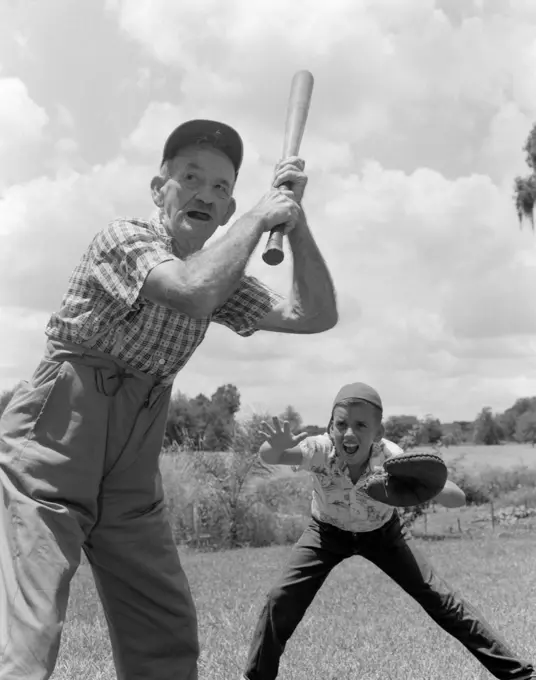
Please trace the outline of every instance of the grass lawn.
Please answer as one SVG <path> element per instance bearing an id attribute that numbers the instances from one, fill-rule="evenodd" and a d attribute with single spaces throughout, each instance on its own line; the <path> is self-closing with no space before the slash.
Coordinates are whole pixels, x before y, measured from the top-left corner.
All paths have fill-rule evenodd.
<path id="1" fill-rule="evenodd" d="M 287 647 L 279 677 L 286 680 L 473 680 L 490 677 L 463 648 L 435 625 L 413 601 L 378 570 L 360 558 L 352 558 L 334 570 Z M 288 546 L 213 553 L 181 553 L 198 608 L 201 643 L 200 680 L 239 680 L 251 634 L 266 591 L 285 561 L 289 551 Z M 536 542 L 533 533 L 522 537 L 500 538 L 488 535 L 474 540 L 447 540 L 440 542 L 419 542 L 443 576 L 480 609 L 522 655 L 536 660 Z M 103 615 L 96 597 L 91 575 L 85 562 L 73 582 L 71 602 L 54 680 L 111 680 L 115 678 Z"/>
<path id="2" fill-rule="evenodd" d="M 447 462 L 456 458 L 461 455 L 464 455 L 464 459 L 463 464 L 469 466 L 486 466 L 511 468 L 517 466 L 526 465 L 532 467 L 536 467 L 536 448 L 529 444 L 523 444 L 508 443 L 500 445 L 492 445 L 488 446 L 480 445 L 462 445 L 446 448 L 442 448 L 442 455 Z"/>

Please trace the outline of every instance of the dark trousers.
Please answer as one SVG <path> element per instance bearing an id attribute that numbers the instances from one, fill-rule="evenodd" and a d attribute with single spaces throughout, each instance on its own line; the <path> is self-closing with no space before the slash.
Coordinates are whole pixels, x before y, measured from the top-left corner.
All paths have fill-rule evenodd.
<path id="1" fill-rule="evenodd" d="M 438 625 L 464 645 L 493 676 L 502 680 L 523 680 L 536 677 L 533 666 L 519 658 L 473 606 L 456 594 L 446 582 L 438 576 L 427 559 L 417 548 L 408 530 L 402 524 L 396 512 L 392 519 L 378 530 L 355 534 L 312 519 L 292 551 L 290 560 L 276 585 L 270 591 L 256 627 L 250 649 L 245 674 L 247 680 L 274 680 L 278 674 L 280 659 L 287 643 L 331 570 L 345 559 L 355 555 L 360 555 L 376 565 L 419 603 L 426 612 Z"/>

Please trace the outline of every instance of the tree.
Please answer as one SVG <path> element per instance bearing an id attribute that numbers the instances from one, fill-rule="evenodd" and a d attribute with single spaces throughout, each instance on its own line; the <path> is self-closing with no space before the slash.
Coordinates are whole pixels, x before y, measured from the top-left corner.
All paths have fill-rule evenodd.
<path id="1" fill-rule="evenodd" d="M 525 397 L 517 399 L 513 406 L 508 409 L 499 417 L 499 421 L 504 433 L 505 438 L 512 440 L 516 437 L 517 422 L 522 415 L 528 411 L 532 411 L 536 410 L 536 397 Z"/>
<path id="2" fill-rule="evenodd" d="M 421 432 L 420 443 L 425 444 L 436 444 L 441 441 L 443 434 L 441 423 L 439 419 L 435 418 L 431 415 L 427 415 L 421 424 Z"/>
<path id="3" fill-rule="evenodd" d="M 536 410 L 532 411 L 527 411 L 518 418 L 515 436 L 518 441 L 526 443 L 530 442 L 534 448 L 536 441 Z"/>
<path id="4" fill-rule="evenodd" d="M 385 437 L 397 444 L 412 431 L 414 427 L 419 425 L 418 417 L 406 415 L 400 415 L 398 416 L 390 416 L 385 423 Z"/>
<path id="5" fill-rule="evenodd" d="M 502 436 L 502 432 L 499 424 L 497 420 L 494 416 L 490 407 L 484 407 L 478 416 L 475 422 L 474 440 L 476 444 L 494 445 L 499 444 Z"/>
<path id="6" fill-rule="evenodd" d="M 230 420 L 234 418 L 235 414 L 239 411 L 241 402 L 239 390 L 233 384 L 227 384 L 217 388 L 216 392 L 211 396 L 211 403 L 212 407 L 216 408 Z"/>
<path id="7" fill-rule="evenodd" d="M 417 422 L 417 424 L 413 425 L 404 436 L 401 437 L 397 443 L 405 451 L 414 448 L 418 446 L 422 443 L 422 437 L 423 429 L 421 423 Z"/>
<path id="8" fill-rule="evenodd" d="M 165 431 L 164 444 L 168 446 L 175 442 L 181 447 L 194 447 L 190 440 L 193 429 L 193 421 L 191 416 L 188 397 L 180 392 L 175 393 L 177 394 L 172 395 L 169 406 Z"/>
<path id="9" fill-rule="evenodd" d="M 247 484 L 252 477 L 266 477 L 271 475 L 273 469 L 262 462 L 258 454 L 260 446 L 264 439 L 260 433 L 260 426 L 263 421 L 270 421 L 271 417 L 267 414 L 254 414 L 251 418 L 236 424 L 234 430 L 229 452 L 201 452 L 195 462 L 201 470 L 208 485 L 208 490 L 218 499 L 219 505 L 228 519 L 228 535 L 224 537 L 226 543 L 232 548 L 239 546 L 239 525 L 241 515 L 244 511 L 248 492 Z"/>
<path id="10" fill-rule="evenodd" d="M 308 425 L 303 427 L 302 426 L 302 431 L 307 432 L 308 436 L 315 436 L 320 435 L 326 433 L 327 429 L 327 427 L 326 426 L 322 427 L 315 425 Z"/>
<path id="11" fill-rule="evenodd" d="M 454 421 L 454 425 L 459 426 L 461 435 L 460 443 L 472 441 L 474 434 L 474 422 L 466 421 Z"/>
<path id="12" fill-rule="evenodd" d="M 447 447 L 451 446 L 458 445 L 463 442 L 464 438 L 463 431 L 461 426 L 459 422 L 453 422 L 453 423 L 442 425 L 443 435 L 441 439 L 442 444 Z"/>
<path id="13" fill-rule="evenodd" d="M 175 442 L 181 447 L 211 451 L 227 451 L 231 445 L 235 424 L 235 415 L 240 407 L 240 395 L 238 389 L 233 385 L 228 384 L 218 387 L 210 399 L 203 394 L 198 394 L 193 400 L 181 393 L 176 393 L 171 399 L 169 407 L 164 440 L 167 446 Z"/>
<path id="14" fill-rule="evenodd" d="M 302 430 L 302 419 L 300 415 L 292 405 L 288 405 L 279 418 L 282 422 L 287 420 L 289 423 L 291 432 L 296 433 Z"/>
<path id="15" fill-rule="evenodd" d="M 228 384 L 218 388 L 211 398 L 208 415 L 209 419 L 205 432 L 204 439 L 204 448 L 208 451 L 224 451 L 228 450 L 232 442 L 235 425 L 235 415 L 238 411 L 240 407 L 240 395 L 238 390 L 233 384 Z"/>
<path id="16" fill-rule="evenodd" d="M 536 200 L 536 123 L 531 130 L 523 148 L 526 154 L 525 161 L 533 173 L 524 178 L 516 177 L 514 184 L 514 197 L 516 210 L 521 226 L 524 218 L 529 220 L 533 231 L 534 231 L 534 218 L 533 211 Z"/>

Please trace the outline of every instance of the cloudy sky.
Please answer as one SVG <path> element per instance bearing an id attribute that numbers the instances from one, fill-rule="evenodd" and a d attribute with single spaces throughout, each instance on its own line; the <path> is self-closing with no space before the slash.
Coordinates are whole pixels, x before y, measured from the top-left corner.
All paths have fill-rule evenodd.
<path id="1" fill-rule="evenodd" d="M 330 333 L 308 337 L 260 334 L 244 340 L 215 325 L 175 385 L 191 396 L 231 381 L 241 390 L 244 412 L 262 409 L 278 412 L 291 402 L 308 422 L 323 423 L 333 395 L 345 381 L 366 380 L 382 391 L 387 413 L 433 414 L 442 419 L 472 419 L 485 404 L 502 411 L 520 396 L 536 395 L 536 239 L 530 229 L 519 230 L 511 196 L 514 176 L 527 173 L 522 146 L 536 117 L 536 8 L 534 0 L 245 0 L 47 0 L 5 0 L 0 15 L 0 389 L 30 375 L 42 353 L 47 316 L 58 307 L 69 275 L 93 235 L 116 216 L 146 216 L 152 209 L 147 185 L 158 164 L 164 139 L 174 126 L 191 117 L 215 117 L 237 127 L 245 141 L 245 162 L 237 190 L 238 213 L 246 211 L 266 191 L 281 150 L 286 105 L 292 73 L 305 67 L 315 75 L 315 88 L 302 150 L 310 177 L 305 203 L 308 220 L 333 274 L 338 293 L 341 321 Z M 258 250 L 249 271 L 282 293 L 291 286 L 290 257 L 281 267 L 266 267 Z"/>

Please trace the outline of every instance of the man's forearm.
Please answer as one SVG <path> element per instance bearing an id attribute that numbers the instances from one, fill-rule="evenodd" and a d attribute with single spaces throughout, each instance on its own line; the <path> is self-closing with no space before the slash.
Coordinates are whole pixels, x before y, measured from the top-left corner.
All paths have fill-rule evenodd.
<path id="1" fill-rule="evenodd" d="M 302 211 L 300 221 L 288 235 L 289 243 L 292 251 L 294 263 L 293 280 L 293 288 L 291 296 L 292 313 L 300 317 L 309 324 L 312 330 L 316 328 L 326 330 L 333 327 L 337 322 L 338 316 L 335 289 L 330 273 L 317 245 L 307 224 L 305 215 Z"/>
<path id="2" fill-rule="evenodd" d="M 193 288 L 202 291 L 210 311 L 222 305 L 232 294 L 239 284 L 249 259 L 258 243 L 263 232 L 262 222 L 253 213 L 246 213 L 233 224 L 225 235 L 209 246 L 194 254 L 184 262 L 185 268 L 185 277 Z"/>

